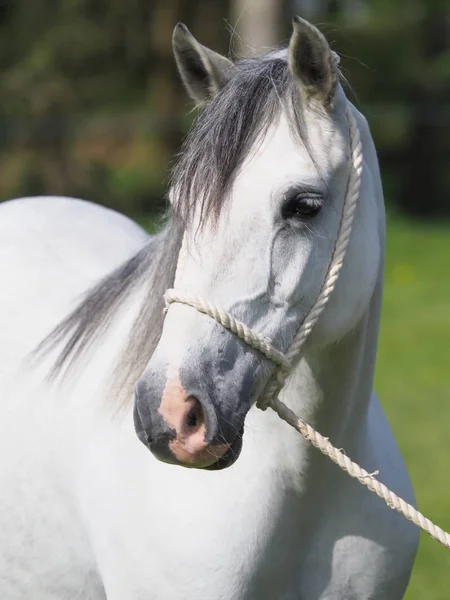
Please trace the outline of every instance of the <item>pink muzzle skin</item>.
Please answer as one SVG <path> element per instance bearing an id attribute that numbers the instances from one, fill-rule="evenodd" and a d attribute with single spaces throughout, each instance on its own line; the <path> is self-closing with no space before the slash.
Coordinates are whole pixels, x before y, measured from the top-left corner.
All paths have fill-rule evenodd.
<path id="1" fill-rule="evenodd" d="M 160 404 L 159 413 L 169 427 L 176 432 L 176 438 L 169 442 L 169 449 L 177 460 L 184 465 L 199 468 L 205 467 L 217 462 L 231 447 L 227 444 L 210 444 L 207 440 L 207 427 L 203 409 L 197 398 L 188 394 L 179 380 L 179 375 L 167 379 Z"/>

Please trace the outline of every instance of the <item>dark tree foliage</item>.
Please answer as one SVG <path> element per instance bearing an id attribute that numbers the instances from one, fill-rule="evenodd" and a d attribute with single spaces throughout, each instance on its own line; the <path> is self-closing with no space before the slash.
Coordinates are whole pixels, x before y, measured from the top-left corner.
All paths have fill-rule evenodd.
<path id="1" fill-rule="evenodd" d="M 177 78 L 171 48 L 172 29 L 177 21 L 184 21 L 202 42 L 225 54 L 231 47 L 240 51 L 246 46 L 235 38 L 230 45 L 231 24 L 260 41 L 288 40 L 291 16 L 297 12 L 318 23 L 342 57 L 344 71 L 357 95 L 355 101 L 370 120 L 380 158 L 388 200 L 402 209 L 421 217 L 449 214 L 450 102 L 450 28 L 449 3 L 445 0 L 322 0 L 316 2 L 301 0 L 125 0 L 0 0 L 0 199 L 27 194 L 52 193 L 82 196 L 131 213 L 162 207 L 169 168 L 195 112 Z M 264 35 L 245 19 L 244 5 L 255 15 L 264 8 L 271 17 L 261 21 L 267 31 Z"/>

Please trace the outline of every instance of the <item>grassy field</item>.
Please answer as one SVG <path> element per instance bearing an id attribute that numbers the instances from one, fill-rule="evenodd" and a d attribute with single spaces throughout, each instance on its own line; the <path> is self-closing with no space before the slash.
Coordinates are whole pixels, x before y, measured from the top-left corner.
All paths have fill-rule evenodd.
<path id="1" fill-rule="evenodd" d="M 388 235 L 384 301 L 376 377 L 376 388 L 407 463 L 414 486 L 420 510 L 444 529 L 450 532 L 450 282 L 450 225 L 423 225 L 392 217 L 388 221 Z M 424 534 L 406 600 L 448 600 L 450 596 L 450 552 Z"/>

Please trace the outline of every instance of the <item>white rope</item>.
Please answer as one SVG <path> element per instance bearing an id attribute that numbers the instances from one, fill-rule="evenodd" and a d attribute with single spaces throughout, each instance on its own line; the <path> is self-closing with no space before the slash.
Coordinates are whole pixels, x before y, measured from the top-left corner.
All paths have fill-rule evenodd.
<path id="1" fill-rule="evenodd" d="M 271 408 L 278 414 L 280 418 L 297 430 L 307 440 L 342 469 L 383 500 L 389 507 L 402 515 L 448 549 L 450 549 L 450 535 L 426 517 L 414 507 L 406 502 L 374 477 L 376 473 L 369 473 L 354 462 L 343 452 L 332 445 L 330 441 L 315 430 L 301 419 L 276 397 L 270 404 Z"/>
<path id="2" fill-rule="evenodd" d="M 269 406 L 286 422 L 296 429 L 308 441 L 343 470 L 385 501 L 388 506 L 404 516 L 450 550 L 450 535 L 429 520 L 411 505 L 407 503 L 375 478 L 375 474 L 371 474 L 349 459 L 347 455 L 332 445 L 329 440 L 316 431 L 279 400 L 278 395 L 284 385 L 293 365 L 298 358 L 305 342 L 323 312 L 336 285 L 348 245 L 360 190 L 363 160 L 362 147 L 359 130 L 351 111 L 347 108 L 347 117 L 349 126 L 352 167 L 337 237 L 330 264 L 321 290 L 314 304 L 299 329 L 288 349 L 284 354 L 274 347 L 270 339 L 254 331 L 222 309 L 194 295 L 173 289 L 167 290 L 165 297 L 167 310 L 172 303 L 179 303 L 191 307 L 215 320 L 274 363 L 277 368 L 256 406 L 264 411 Z M 186 249 L 184 239 L 175 277 L 177 282 Z"/>
<path id="3" fill-rule="evenodd" d="M 240 321 L 232 316 L 226 311 L 192 294 L 184 292 L 179 292 L 173 289 L 169 289 L 165 295 L 166 306 L 175 303 L 179 303 L 189 306 L 206 315 L 214 319 L 225 328 L 235 334 L 249 346 L 261 353 L 278 367 L 288 368 L 290 364 L 283 353 L 277 350 L 271 343 L 270 339 L 260 334 L 253 332 L 250 328 Z"/>
<path id="4" fill-rule="evenodd" d="M 349 241 L 360 189 L 362 169 L 362 148 L 359 130 L 351 112 L 347 110 L 349 126 L 352 167 L 348 187 L 344 203 L 339 230 L 332 258 L 321 290 L 313 306 L 301 326 L 285 355 L 290 366 L 297 359 L 304 344 L 323 311 L 335 287 L 343 262 Z M 290 372 L 290 368 L 283 367 L 269 383 L 264 393 L 257 403 L 258 407 L 265 410 L 273 399 L 278 395 Z"/>

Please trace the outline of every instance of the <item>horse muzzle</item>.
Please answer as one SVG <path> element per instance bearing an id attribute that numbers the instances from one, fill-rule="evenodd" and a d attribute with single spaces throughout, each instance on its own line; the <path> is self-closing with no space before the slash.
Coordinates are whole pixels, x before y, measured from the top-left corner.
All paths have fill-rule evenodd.
<path id="1" fill-rule="evenodd" d="M 221 404 L 213 400 L 205 385 L 185 387 L 178 376 L 167 379 L 161 391 L 161 386 L 157 383 L 160 378 L 150 370 L 147 370 L 136 385 L 134 417 L 136 432 L 139 438 L 159 460 L 181 466 L 214 470 L 225 468 L 234 463 L 241 452 L 244 417 L 244 412 L 234 411 L 231 416 L 229 410 L 221 411 L 218 405 L 230 406 L 229 401 L 222 399 Z"/>

